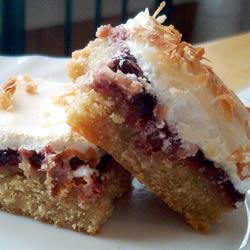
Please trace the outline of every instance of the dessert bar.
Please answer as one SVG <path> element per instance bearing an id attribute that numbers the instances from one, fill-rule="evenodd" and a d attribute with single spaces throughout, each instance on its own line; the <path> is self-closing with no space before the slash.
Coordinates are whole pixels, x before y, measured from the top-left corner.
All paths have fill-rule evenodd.
<path id="1" fill-rule="evenodd" d="M 11 213 L 30 216 L 36 219 L 78 231 L 82 231 L 92 234 L 96 233 L 112 213 L 114 199 L 121 196 L 125 191 L 129 190 L 131 178 L 127 171 L 122 168 L 111 156 L 99 149 L 72 130 L 66 121 L 66 116 L 63 104 L 66 100 L 67 95 L 70 100 L 70 84 L 66 84 L 38 79 L 34 80 L 27 76 L 18 76 L 1 85 L 0 96 L 0 205 L 1 209 Z"/>
<path id="2" fill-rule="evenodd" d="M 90 141 L 100 147 L 114 157 L 117 161 L 164 201 L 169 207 L 183 215 L 186 221 L 195 229 L 206 233 L 212 224 L 218 222 L 224 212 L 237 208 L 244 201 L 244 196 L 250 185 L 250 146 L 249 113 L 233 92 L 223 83 L 206 62 L 203 48 L 193 46 L 182 40 L 182 35 L 172 26 L 163 26 L 165 16 L 158 16 L 161 7 L 152 17 L 147 10 L 138 14 L 135 18 L 129 20 L 124 24 L 114 27 L 110 25 L 101 26 L 97 31 L 97 38 L 89 43 L 84 49 L 73 52 L 72 59 L 69 68 L 69 75 L 75 83 L 73 102 L 68 109 L 68 121 L 71 126 Z"/>

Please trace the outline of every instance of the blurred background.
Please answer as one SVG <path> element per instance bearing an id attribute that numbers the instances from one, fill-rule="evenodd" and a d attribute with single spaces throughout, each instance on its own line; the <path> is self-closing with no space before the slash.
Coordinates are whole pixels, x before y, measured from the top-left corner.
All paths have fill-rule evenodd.
<path id="1" fill-rule="evenodd" d="M 0 53 L 9 55 L 24 54 L 43 54 L 55 56 L 66 56 L 70 55 L 71 51 L 84 47 L 90 39 L 94 37 L 96 28 L 101 24 L 109 23 L 116 25 L 127 20 L 130 17 L 135 15 L 138 11 L 143 10 L 148 7 L 152 14 L 161 1 L 155 0 L 0 0 Z M 194 43 L 200 43 L 239 33 L 245 32 L 250 30 L 250 0 L 166 0 L 167 8 L 164 10 L 168 17 L 167 24 L 171 23 L 183 33 L 183 37 L 186 41 Z"/>

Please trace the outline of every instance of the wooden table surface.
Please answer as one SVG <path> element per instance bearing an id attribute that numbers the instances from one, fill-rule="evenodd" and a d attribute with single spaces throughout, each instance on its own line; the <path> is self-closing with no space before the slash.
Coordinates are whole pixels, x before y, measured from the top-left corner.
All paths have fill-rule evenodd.
<path id="1" fill-rule="evenodd" d="M 198 45 L 205 48 L 205 57 L 211 61 L 210 65 L 212 66 L 214 70 L 229 87 L 234 90 L 240 90 L 249 86 L 250 88 L 250 32 L 241 34 L 219 40 L 206 43 Z"/>

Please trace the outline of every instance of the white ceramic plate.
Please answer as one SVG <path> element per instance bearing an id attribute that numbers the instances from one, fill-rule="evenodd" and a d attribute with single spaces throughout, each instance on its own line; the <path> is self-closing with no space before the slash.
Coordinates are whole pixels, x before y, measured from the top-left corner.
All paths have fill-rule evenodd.
<path id="1" fill-rule="evenodd" d="M 21 217 L 2 212 L 0 212 L 0 249 L 3 250 L 66 250 L 70 249 L 119 250 L 152 249 L 152 250 L 175 249 L 223 249 L 227 250 L 232 249 L 250 249 L 250 243 L 248 243 L 248 209 L 242 208 L 225 215 L 220 225 L 215 226 L 209 235 L 203 235 L 193 231 L 190 227 L 186 225 L 180 217 L 171 211 L 160 201 L 156 197 L 145 190 L 142 186 L 135 182 L 134 192 L 118 202 L 113 215 L 105 226 L 100 234 L 96 236 L 91 236 L 62 229 L 35 221 L 29 218 Z M 68 81 L 66 74 L 66 67 L 67 59 L 53 58 L 34 56 L 27 56 L 25 57 L 0 57 L 0 82 L 6 80 L 9 76 L 26 73 L 34 77 L 43 77 L 49 79 L 55 79 L 61 81 Z M 241 91 L 240 95 L 243 99 L 250 102 L 250 90 Z M 250 200 L 250 196 L 247 196 L 246 208 Z"/>

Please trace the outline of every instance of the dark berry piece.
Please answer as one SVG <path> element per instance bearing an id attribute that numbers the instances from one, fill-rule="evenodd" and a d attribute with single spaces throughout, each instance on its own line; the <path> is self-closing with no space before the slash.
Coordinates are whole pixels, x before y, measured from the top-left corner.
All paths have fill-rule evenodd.
<path id="1" fill-rule="evenodd" d="M 75 170 L 79 167 L 86 164 L 86 162 L 82 160 L 77 157 L 74 157 L 70 159 L 69 162 L 70 165 L 72 170 Z"/>
<path id="2" fill-rule="evenodd" d="M 136 60 L 132 55 L 130 55 L 128 51 L 125 51 L 125 52 L 117 57 L 111 62 L 109 64 L 110 69 L 116 72 L 119 70 L 123 72 L 125 74 L 133 74 L 137 76 L 138 77 L 143 77 L 143 73 Z"/>
<path id="3" fill-rule="evenodd" d="M 33 167 L 37 169 L 40 169 L 45 157 L 44 154 L 40 153 L 38 153 L 35 151 L 31 151 L 31 155 L 29 159 L 30 163 L 32 166 Z"/>
<path id="4" fill-rule="evenodd" d="M 148 118 L 148 119 L 153 117 L 153 111 L 155 106 L 157 102 L 156 97 L 148 93 L 142 92 L 133 96 L 131 102 L 134 106 L 136 110 L 136 111 L 140 118 Z"/>
<path id="5" fill-rule="evenodd" d="M 99 163 L 96 167 L 96 168 L 100 173 L 104 173 L 106 172 L 108 168 L 108 164 L 112 158 L 110 155 L 106 154 L 105 155 L 101 157 L 101 159 Z"/>
<path id="6" fill-rule="evenodd" d="M 0 166 L 7 166 L 5 165 L 12 166 L 16 166 L 21 162 L 21 158 L 17 150 L 8 149 L 6 150 L 0 150 Z"/>

